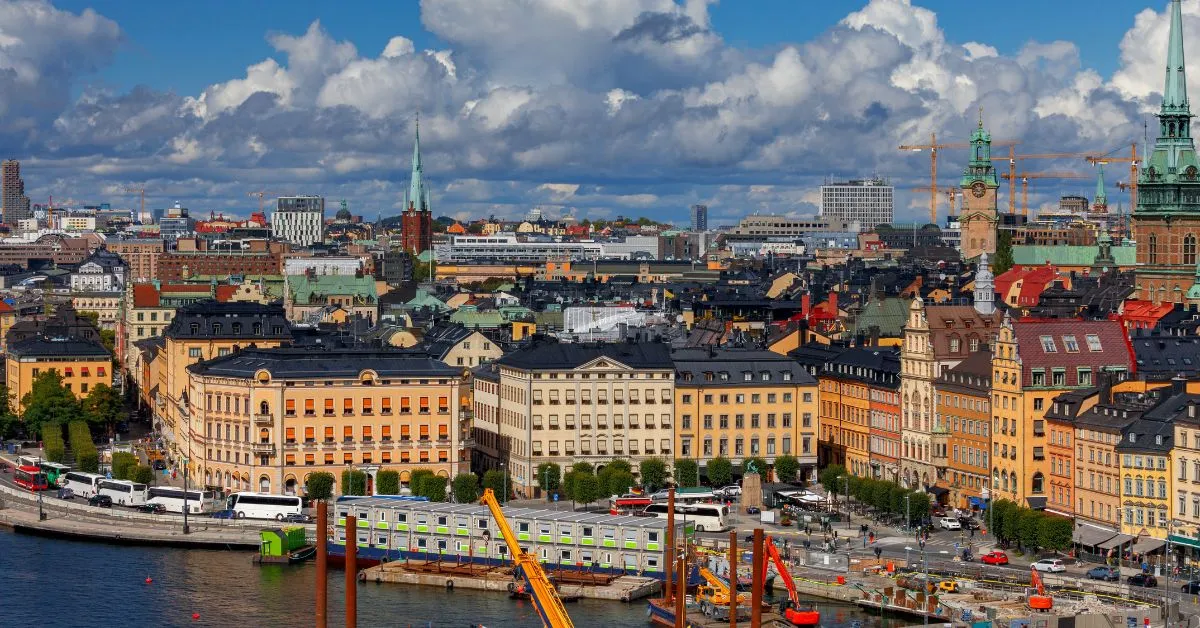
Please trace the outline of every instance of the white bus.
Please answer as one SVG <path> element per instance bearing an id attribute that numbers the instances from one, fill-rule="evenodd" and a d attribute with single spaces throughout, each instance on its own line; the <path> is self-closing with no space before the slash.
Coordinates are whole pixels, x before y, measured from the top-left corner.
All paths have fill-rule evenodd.
<path id="1" fill-rule="evenodd" d="M 71 471 L 64 475 L 64 481 L 61 487 L 70 489 L 74 494 L 85 498 L 89 498 L 97 494 L 100 482 L 104 481 L 105 477 L 101 475 L 81 472 Z"/>
<path id="2" fill-rule="evenodd" d="M 126 480 L 105 480 L 99 482 L 98 494 L 110 496 L 114 505 L 134 507 L 146 504 L 148 499 L 147 485 Z"/>
<path id="3" fill-rule="evenodd" d="M 207 514 L 224 509 L 224 498 L 216 491 L 206 491 L 188 490 L 186 493 L 188 514 Z M 167 512 L 183 514 L 184 499 L 184 490 L 176 487 L 151 487 L 148 492 L 149 498 L 146 503 L 153 505 L 157 504 L 163 506 Z"/>
<path id="4" fill-rule="evenodd" d="M 275 495 L 267 493 L 241 492 L 231 495 L 229 508 L 234 511 L 237 518 L 275 519 L 281 520 L 288 515 L 302 513 L 302 499 L 298 496 Z"/>
<path id="5" fill-rule="evenodd" d="M 675 513 L 677 522 L 684 520 L 692 523 L 697 532 L 717 532 L 727 530 L 731 527 L 728 523 L 729 513 L 728 507 L 720 504 L 676 504 Z M 661 519 L 666 519 L 668 514 L 667 504 L 657 503 L 646 507 L 645 513 Z"/>

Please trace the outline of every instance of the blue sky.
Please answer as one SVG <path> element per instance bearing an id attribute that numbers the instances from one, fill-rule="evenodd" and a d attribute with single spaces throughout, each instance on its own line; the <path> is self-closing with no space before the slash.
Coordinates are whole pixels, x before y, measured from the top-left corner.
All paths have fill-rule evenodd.
<path id="1" fill-rule="evenodd" d="M 690 203 L 709 203 L 716 221 L 730 221 L 748 212 L 812 213 L 820 179 L 880 173 L 898 183 L 900 217 L 922 216 L 924 196 L 906 191 L 926 182 L 927 160 L 896 154 L 895 146 L 937 132 L 943 138 L 965 137 L 982 104 L 994 136 L 1022 138 L 1024 152 L 1104 151 L 1137 139 L 1157 100 L 1165 39 L 1164 2 L 1139 0 L 1018 0 L 985 4 L 952 0 L 607 0 L 501 0 L 200 2 L 17 0 L 0 7 L 0 29 L 19 38 L 2 50 L 25 73 L 0 86 L 0 145 L 23 162 L 31 196 L 123 203 L 122 186 L 145 181 L 149 205 L 179 200 L 197 209 L 246 213 L 246 190 L 264 188 L 317 192 L 347 199 L 364 214 L 394 213 L 404 190 L 414 113 L 421 111 L 427 175 L 434 186 L 435 206 L 452 216 L 517 215 L 539 205 L 550 215 L 644 214 L 681 221 Z M 1030 191 L 1035 203 L 1053 203 L 1059 193 L 1089 188 L 1081 182 L 1044 182 Z M 1200 0 L 1184 0 L 1187 41 L 1200 44 Z M 942 167 L 948 184 L 958 166 L 949 152 Z M 1077 171 L 1081 164 L 1063 163 L 1044 167 Z"/>

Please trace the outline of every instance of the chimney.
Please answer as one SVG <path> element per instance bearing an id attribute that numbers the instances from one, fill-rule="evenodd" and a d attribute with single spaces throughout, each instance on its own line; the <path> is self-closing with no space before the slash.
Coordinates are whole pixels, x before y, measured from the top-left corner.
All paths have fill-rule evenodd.
<path id="1" fill-rule="evenodd" d="M 801 314 L 803 319 L 808 320 L 811 306 L 811 295 L 807 292 L 802 295 L 801 300 Z"/>
<path id="2" fill-rule="evenodd" d="M 868 331 L 870 338 L 870 346 L 879 346 L 879 340 L 881 332 L 879 325 L 872 325 L 868 327 Z"/>
<path id="3" fill-rule="evenodd" d="M 1172 394 L 1181 394 L 1186 392 L 1187 384 L 1187 379 L 1178 375 L 1171 379 L 1171 386 Z"/>
<path id="4" fill-rule="evenodd" d="M 1105 404 L 1109 404 L 1113 403 L 1113 396 L 1112 389 L 1114 382 L 1114 378 L 1112 373 L 1106 370 L 1101 370 L 1097 376 L 1097 381 L 1099 389 L 1099 402 Z"/>

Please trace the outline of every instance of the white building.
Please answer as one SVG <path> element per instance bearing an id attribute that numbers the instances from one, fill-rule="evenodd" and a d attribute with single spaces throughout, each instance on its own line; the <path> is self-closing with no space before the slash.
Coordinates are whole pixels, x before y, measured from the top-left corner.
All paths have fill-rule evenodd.
<path id="1" fill-rule="evenodd" d="M 364 269 L 363 258 L 350 256 L 327 256 L 325 257 L 288 257 L 284 259 L 284 275 L 302 275 L 311 270 L 318 275 L 331 275 L 354 276 L 357 271 Z"/>
<path id="2" fill-rule="evenodd" d="M 827 183 L 821 186 L 821 216 L 833 221 L 858 222 L 864 231 L 873 229 L 876 225 L 892 223 L 894 211 L 894 188 L 884 179 L 874 178 L 870 179 Z"/>
<path id="3" fill-rule="evenodd" d="M 124 290 L 126 275 L 126 264 L 119 256 L 104 249 L 100 249 L 91 254 L 88 258 L 81 262 L 75 271 L 70 274 L 70 285 L 72 293 L 89 292 L 119 292 Z"/>
<path id="4" fill-rule="evenodd" d="M 307 195 L 303 196 L 281 197 L 277 198 L 277 207 L 271 218 L 272 235 L 278 239 L 301 246 L 309 246 L 323 241 L 325 198 L 318 196 Z"/>

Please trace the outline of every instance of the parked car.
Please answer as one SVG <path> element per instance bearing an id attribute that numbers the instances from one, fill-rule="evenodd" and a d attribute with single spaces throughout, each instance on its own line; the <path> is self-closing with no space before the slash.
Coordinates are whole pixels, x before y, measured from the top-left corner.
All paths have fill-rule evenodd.
<path id="1" fill-rule="evenodd" d="M 760 514 L 761 511 L 760 508 L 753 506 L 747 506 L 746 509 L 747 514 Z"/>
<path id="2" fill-rule="evenodd" d="M 1051 559 L 1042 559 L 1032 564 L 1032 569 L 1042 572 L 1056 573 L 1059 572 L 1065 572 L 1066 568 L 1060 559 Z"/>
<path id="3" fill-rule="evenodd" d="M 154 460 L 151 465 L 154 470 L 159 471 L 167 469 L 166 461 L 160 459 L 158 460 Z"/>
<path id="4" fill-rule="evenodd" d="M 1181 590 L 1183 593 L 1190 594 L 1200 594 L 1200 580 L 1193 580 L 1182 585 Z"/>
<path id="5" fill-rule="evenodd" d="M 936 505 L 932 507 L 931 512 L 933 516 L 938 517 L 944 517 L 947 513 L 946 509 L 940 505 Z"/>
<path id="6" fill-rule="evenodd" d="M 979 521 L 978 521 L 972 517 L 960 517 L 959 521 L 963 528 L 969 530 L 975 530 L 980 529 L 981 526 Z"/>
<path id="7" fill-rule="evenodd" d="M 939 526 L 945 530 L 962 530 L 962 525 L 957 518 L 950 517 L 944 517 L 939 520 Z"/>
<path id="8" fill-rule="evenodd" d="M 107 495 L 93 495 L 88 500 L 88 505 L 93 507 L 112 508 L 112 498 Z"/>
<path id="9" fill-rule="evenodd" d="M 1157 587 L 1157 580 L 1153 575 L 1141 573 L 1129 577 L 1127 581 L 1130 586 L 1149 587 Z"/>
<path id="10" fill-rule="evenodd" d="M 1008 565 L 1009 560 L 1005 552 L 999 551 L 992 551 L 983 555 L 980 560 L 985 564 L 996 565 Z"/>
<path id="11" fill-rule="evenodd" d="M 1119 581 L 1120 574 L 1117 570 L 1106 566 L 1101 566 L 1089 570 L 1086 575 L 1089 579 L 1102 580 L 1113 582 Z"/>
<path id="12" fill-rule="evenodd" d="M 75 497 L 75 493 L 72 489 L 63 487 L 57 490 L 57 495 L 58 499 L 66 500 L 70 500 Z"/>
<path id="13" fill-rule="evenodd" d="M 737 485 L 731 485 L 713 491 L 714 494 L 718 494 L 728 498 L 736 497 L 740 496 L 742 492 L 742 488 Z"/>
<path id="14" fill-rule="evenodd" d="M 140 512 L 150 514 L 163 514 L 166 512 L 165 505 L 156 503 L 154 504 L 141 504 L 135 508 Z"/>
<path id="15" fill-rule="evenodd" d="M 283 521 L 289 523 L 312 523 L 312 517 L 304 513 L 292 513 L 284 516 Z"/>

